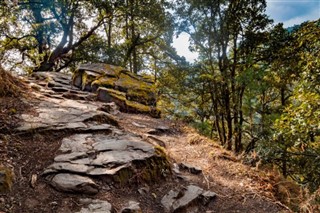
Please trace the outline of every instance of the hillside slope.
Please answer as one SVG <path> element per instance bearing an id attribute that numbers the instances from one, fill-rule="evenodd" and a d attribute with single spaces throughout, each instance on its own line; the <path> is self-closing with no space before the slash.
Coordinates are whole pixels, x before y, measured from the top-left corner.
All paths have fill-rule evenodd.
<path id="1" fill-rule="evenodd" d="M 27 98 L 1 97 L 1 103 L 20 100 L 19 105 L 6 106 L 1 104 L 1 117 L 5 118 L 11 110 L 16 118 L 11 120 L 15 125 L 6 124 L 7 128 L 0 129 L 0 212 L 159 212 L 291 212 L 274 197 L 275 178 L 273 174 L 243 165 L 238 159 L 215 143 L 199 135 L 192 129 L 182 124 L 162 119 L 152 118 L 146 115 L 121 113 L 115 105 L 95 101 L 91 93 L 83 92 L 71 87 L 68 82 L 70 77 L 59 74 L 48 73 L 46 78 L 30 78 L 25 80 L 29 86 Z M 47 81 L 50 77 L 55 86 L 50 86 Z M 57 179 L 62 176 L 65 182 L 61 183 Z"/>

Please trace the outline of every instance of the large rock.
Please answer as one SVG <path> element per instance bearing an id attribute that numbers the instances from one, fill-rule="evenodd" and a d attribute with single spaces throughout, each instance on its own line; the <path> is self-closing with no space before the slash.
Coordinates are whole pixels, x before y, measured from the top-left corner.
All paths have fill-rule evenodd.
<path id="1" fill-rule="evenodd" d="M 112 126 L 110 125 L 117 125 L 116 121 L 110 114 L 97 110 L 103 105 L 96 103 L 77 100 L 58 99 L 46 97 L 43 102 L 42 100 L 34 109 L 34 113 L 27 113 L 21 115 L 22 119 L 20 126 L 16 129 L 19 131 L 30 131 L 39 130 L 37 131 L 46 130 L 63 130 L 80 131 L 101 130 L 105 130 L 111 132 Z"/>
<path id="2" fill-rule="evenodd" d="M 62 186 L 51 176 L 57 177 L 56 174 L 77 174 L 86 177 L 106 176 L 105 180 L 110 180 L 121 184 L 125 184 L 129 181 L 135 181 L 133 177 L 138 178 L 136 181 L 141 181 L 152 182 L 158 179 L 162 178 L 170 172 L 170 166 L 165 155 L 161 149 L 157 148 L 152 145 L 141 140 L 141 138 L 126 134 L 115 136 L 100 134 L 76 134 L 71 136 L 64 138 L 60 148 L 61 154 L 55 157 L 54 163 L 47 168 L 43 175 L 48 175 L 48 179 L 52 181 L 52 185 L 58 189 L 63 190 Z M 67 186 L 65 191 L 76 191 L 74 190 L 69 190 Z M 87 183 L 88 179 L 83 181 Z M 82 178 L 76 177 L 78 180 Z M 76 184 L 76 188 L 80 184 Z"/>
<path id="3" fill-rule="evenodd" d="M 94 194 L 98 193 L 99 189 L 99 186 L 91 179 L 87 177 L 79 176 L 81 175 L 69 174 L 61 173 L 53 176 L 51 180 L 51 184 L 57 189 L 62 190 L 60 191 L 79 193 L 90 194 Z"/>
<path id="4" fill-rule="evenodd" d="M 126 93 L 111 89 L 100 87 L 97 91 L 97 96 L 98 100 L 106 102 L 113 102 L 117 104 L 122 112 L 135 113 L 149 114 L 153 117 L 160 117 L 160 112 L 156 107 L 145 105 L 141 103 L 133 101 L 128 100 L 126 97 Z"/>
<path id="5" fill-rule="evenodd" d="M 142 76 L 136 75 L 121 67 L 105 64 L 85 64 L 80 66 L 73 76 L 73 85 L 84 90 L 97 93 L 98 100 L 106 102 L 116 102 L 119 106 L 121 111 L 128 112 L 149 114 L 154 117 L 160 117 L 160 112 L 156 107 L 156 91 L 154 83 L 152 80 Z"/>

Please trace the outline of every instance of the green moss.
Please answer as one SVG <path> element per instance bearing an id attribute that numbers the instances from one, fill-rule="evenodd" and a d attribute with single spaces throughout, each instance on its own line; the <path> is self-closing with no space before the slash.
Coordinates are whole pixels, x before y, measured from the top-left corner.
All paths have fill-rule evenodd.
<path id="1" fill-rule="evenodd" d="M 155 118 L 160 118 L 161 116 L 161 110 L 157 107 L 151 107 L 150 117 L 151 116 Z"/>
<path id="2" fill-rule="evenodd" d="M 148 162 L 144 164 L 141 170 L 141 177 L 143 181 L 150 182 L 155 182 L 159 179 L 161 179 L 164 177 L 166 177 L 171 174 L 171 170 L 169 162 L 167 159 L 167 158 L 166 154 L 165 156 L 158 156 L 148 160 Z"/>
<path id="3" fill-rule="evenodd" d="M 119 76 L 122 71 L 126 69 L 120 66 L 116 66 L 108 64 L 106 64 L 105 67 L 106 70 L 109 70 L 113 72 L 114 76 Z"/>
<path id="4" fill-rule="evenodd" d="M 103 86 L 101 87 L 110 88 L 114 88 L 114 83 L 116 80 L 116 78 L 105 77 L 101 77 L 98 79 L 93 81 L 91 85 L 93 86 L 94 85 Z"/>
<path id="5" fill-rule="evenodd" d="M 117 99 L 124 101 L 126 101 L 126 97 L 125 93 L 115 90 L 111 89 L 106 89 L 106 90 L 110 96 L 111 96 Z"/>
<path id="6" fill-rule="evenodd" d="M 81 89 L 84 90 L 86 89 L 91 90 L 92 83 L 98 78 L 100 78 L 100 76 L 94 75 L 93 72 L 82 70 L 76 70 L 73 75 L 72 79 L 73 83 L 74 81 L 77 76 L 81 76 Z"/>
<path id="7" fill-rule="evenodd" d="M 140 103 L 132 101 L 126 100 L 126 104 L 128 108 L 126 109 L 130 112 L 136 112 L 143 113 L 147 113 L 151 112 L 151 108 L 150 107 Z"/>
<path id="8" fill-rule="evenodd" d="M 86 86 L 88 76 L 86 72 L 83 72 L 81 76 L 82 76 L 82 88 L 80 89 L 84 90 L 85 88 L 85 84 Z"/>
<path id="9" fill-rule="evenodd" d="M 123 74 L 120 74 L 119 79 L 116 83 L 116 84 L 121 90 L 126 91 L 129 89 L 142 90 L 155 92 L 155 85 L 153 84 L 147 83 L 141 80 L 140 80 L 136 77 L 132 77 L 131 75 L 125 74 L 121 73 Z"/>
<path id="10" fill-rule="evenodd" d="M 121 170 L 113 177 L 115 182 L 121 185 L 125 185 L 129 182 L 141 183 L 142 182 L 155 182 L 162 179 L 171 175 L 171 169 L 170 165 L 169 160 L 163 148 L 159 146 L 155 146 L 155 151 L 156 155 L 146 160 L 137 160 L 132 162 L 132 168 L 126 168 Z"/>
<path id="11" fill-rule="evenodd" d="M 165 148 L 161 146 L 156 146 L 154 147 L 155 149 L 155 153 L 162 158 L 165 159 L 166 163 L 169 165 L 170 165 L 169 163 L 169 159 L 165 151 Z"/>
<path id="12" fill-rule="evenodd" d="M 168 156 L 166 155 L 165 150 L 163 147 L 159 146 L 155 146 L 155 152 L 157 156 L 150 159 L 143 169 L 142 176 L 145 181 L 152 182 L 160 178 L 165 177 L 171 174 L 171 169 Z"/>
<path id="13" fill-rule="evenodd" d="M 13 182 L 13 172 L 9 169 L 4 167 L 0 167 L 0 193 L 5 193 L 11 191 L 12 186 Z"/>
<path id="14" fill-rule="evenodd" d="M 128 90 L 126 95 L 128 100 L 136 101 L 143 104 L 150 105 L 155 105 L 156 103 L 155 93 L 151 91 L 136 89 L 130 89 L 132 90 Z"/>
<path id="15" fill-rule="evenodd" d="M 115 182 L 120 183 L 118 184 L 123 185 L 125 184 L 133 177 L 133 173 L 131 169 L 127 168 L 124 168 L 117 172 L 117 174 L 113 176 Z"/>
<path id="16" fill-rule="evenodd" d="M 142 73 L 141 77 L 144 81 L 154 84 L 155 80 L 154 81 L 154 76 L 153 75 L 143 74 Z"/>

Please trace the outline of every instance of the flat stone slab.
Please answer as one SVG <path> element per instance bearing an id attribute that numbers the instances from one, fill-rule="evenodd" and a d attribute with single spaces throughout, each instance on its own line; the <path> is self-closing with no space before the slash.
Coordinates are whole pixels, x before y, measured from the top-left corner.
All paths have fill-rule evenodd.
<path id="1" fill-rule="evenodd" d="M 74 173 L 80 173 L 88 175 L 103 175 L 107 174 L 112 175 L 114 174 L 123 168 L 131 165 L 131 162 L 135 160 L 145 160 L 155 155 L 155 149 L 151 144 L 141 141 L 141 139 L 137 137 L 125 135 L 116 137 L 102 134 L 77 134 L 63 139 L 60 149 L 63 153 L 55 157 L 53 164 L 48 167 L 45 173 L 68 171 Z"/>
<path id="2" fill-rule="evenodd" d="M 163 134 L 170 133 L 171 130 L 170 127 L 164 126 L 159 126 L 153 129 L 148 130 L 148 132 L 146 133 L 154 135 L 159 135 Z"/>
<path id="3" fill-rule="evenodd" d="M 70 130 L 83 130 L 89 129 L 94 130 L 96 124 L 92 125 L 87 121 L 93 120 L 98 117 L 103 117 L 107 124 L 109 119 L 110 123 L 114 122 L 110 114 L 103 112 L 98 110 L 101 104 L 90 102 L 77 100 L 59 99 L 47 97 L 39 97 L 41 101 L 38 105 L 33 108 L 34 112 L 21 115 L 22 121 L 19 127 L 15 130 L 19 131 L 42 130 L 61 130 L 65 129 Z M 111 129 L 111 126 L 106 125 L 100 126 L 98 130 L 104 130 Z"/>
<path id="4" fill-rule="evenodd" d="M 79 68 L 79 70 L 87 71 L 91 71 L 97 74 L 102 75 L 100 74 L 105 74 L 108 76 L 114 76 L 114 77 L 118 76 L 119 72 L 126 69 L 123 68 L 118 66 L 106 64 L 98 63 L 96 64 L 81 64 Z"/>
<path id="5" fill-rule="evenodd" d="M 160 154 L 158 150 L 152 145 L 141 140 L 141 138 L 133 135 L 123 133 L 115 136 L 102 134 L 78 134 L 72 135 L 63 139 L 59 150 L 61 153 L 54 158 L 54 163 L 47 167 L 43 174 L 48 176 L 49 181 L 52 181 L 52 185 L 62 191 L 64 186 L 66 191 L 76 191 L 73 189 L 71 190 L 63 184 L 57 180 L 57 175 L 64 174 L 77 174 L 86 177 L 92 177 L 105 175 L 111 177 L 116 176 L 115 180 L 122 181 L 127 181 L 125 180 L 119 180 L 119 172 L 125 171 L 127 178 L 135 172 L 139 172 L 137 166 L 145 165 L 150 171 L 146 170 L 145 173 L 146 177 L 151 178 L 161 178 L 161 174 L 167 170 L 169 173 L 169 164 L 164 156 Z M 160 176 L 158 177 L 152 177 L 152 175 Z"/>

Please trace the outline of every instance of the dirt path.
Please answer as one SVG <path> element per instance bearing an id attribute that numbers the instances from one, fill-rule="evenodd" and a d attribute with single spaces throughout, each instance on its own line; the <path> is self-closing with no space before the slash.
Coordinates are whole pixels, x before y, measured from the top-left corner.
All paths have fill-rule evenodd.
<path id="1" fill-rule="evenodd" d="M 176 124 L 166 120 L 151 118 L 147 116 L 121 113 L 117 117 L 121 127 L 126 130 L 142 136 L 144 138 L 148 138 L 150 130 L 160 127 L 168 127 L 169 131 L 156 135 L 155 137 L 165 143 L 167 153 L 175 164 L 186 163 L 202 169 L 202 175 L 191 175 L 185 174 L 185 178 L 189 181 L 197 184 L 208 190 L 212 190 L 218 194 L 217 198 L 210 207 L 209 212 L 266 212 L 291 212 L 273 197 L 273 177 L 272 173 L 266 173 L 255 168 L 244 165 L 231 153 L 226 151 L 214 142 L 197 134 L 192 128 Z"/>

